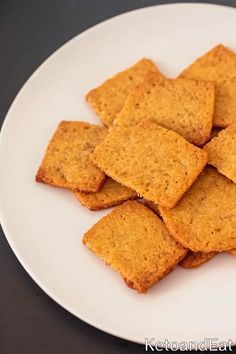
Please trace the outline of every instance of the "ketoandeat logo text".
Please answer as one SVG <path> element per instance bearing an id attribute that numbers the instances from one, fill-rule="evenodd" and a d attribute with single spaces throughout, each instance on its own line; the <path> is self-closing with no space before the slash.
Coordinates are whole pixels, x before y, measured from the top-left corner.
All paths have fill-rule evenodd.
<path id="1" fill-rule="evenodd" d="M 154 338 L 145 338 L 145 351 L 153 352 L 154 351 L 179 351 L 177 350 L 184 351 L 208 351 L 232 351 L 233 340 L 229 339 L 226 341 L 219 341 L 218 338 L 205 338 L 203 341 L 199 342 L 194 341 L 186 342 L 188 341 L 176 342 L 172 341 L 174 342 L 169 341 L 166 339 L 163 341 L 159 341 Z"/>

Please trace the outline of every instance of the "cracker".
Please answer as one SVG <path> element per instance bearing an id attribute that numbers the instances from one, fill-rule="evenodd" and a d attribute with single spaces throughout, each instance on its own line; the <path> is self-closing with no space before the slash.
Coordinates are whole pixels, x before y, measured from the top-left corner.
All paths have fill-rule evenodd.
<path id="1" fill-rule="evenodd" d="M 204 253 L 202 252 L 195 252 L 189 251 L 185 257 L 182 261 L 180 261 L 179 265 L 184 268 L 189 269 L 195 268 L 200 266 L 204 264 L 214 257 L 216 254 L 217 256 L 217 252 Z"/>
<path id="2" fill-rule="evenodd" d="M 145 293 L 151 286 L 160 280 L 172 270 L 186 254 L 187 251 L 176 241 L 170 235 L 164 224 L 152 211 L 136 201 L 127 201 L 113 210 L 107 215 L 98 221 L 84 236 L 83 241 L 87 247 L 121 275 L 127 285 L 141 293 Z"/>
<path id="3" fill-rule="evenodd" d="M 218 169 L 218 171 L 236 183 L 236 122 L 227 128 L 222 130 L 214 139 L 204 146 L 204 150 L 208 152 L 208 163 L 212 165 Z"/>
<path id="4" fill-rule="evenodd" d="M 144 58 L 131 67 L 119 73 L 113 77 L 104 82 L 101 86 L 92 90 L 87 94 L 86 99 L 106 126 L 112 126 L 114 120 L 117 114 L 121 109 L 127 96 L 132 89 L 142 82 L 145 77 L 151 73 L 158 73 L 158 75 L 161 75 L 155 64 L 149 59 Z"/>
<path id="5" fill-rule="evenodd" d="M 144 200 L 144 204 L 149 208 L 155 212 L 158 216 L 160 216 L 160 212 L 159 205 L 154 203 L 155 202 L 147 201 L 149 200 Z"/>
<path id="6" fill-rule="evenodd" d="M 236 121 L 236 54 L 222 45 L 218 45 L 208 52 L 199 58 L 181 73 L 180 77 L 186 77 L 192 79 L 197 79 L 211 81 L 215 83 L 216 92 L 215 103 L 215 110 L 213 122 L 213 125 L 219 127 L 226 127 Z"/>
<path id="7" fill-rule="evenodd" d="M 225 251 L 230 250 L 236 247 L 236 185 L 224 176 L 218 173 L 216 169 L 208 167 L 202 173 L 186 194 L 185 194 L 176 207 L 170 210 L 160 207 L 161 214 L 164 221 L 171 234 L 184 246 L 195 252 L 200 251 L 205 253 Z"/>
<path id="8" fill-rule="evenodd" d="M 168 208 L 174 207 L 178 201 L 195 180 L 203 168 L 207 161 L 207 154 L 202 150 L 187 142 L 183 137 L 172 131 L 160 126 L 155 121 L 145 121 L 135 126 L 122 127 L 117 125 L 113 127 L 105 139 L 94 151 L 91 155 L 91 160 L 109 176 L 124 185 L 135 190 L 138 194 L 146 199 L 154 202 Z"/>
<path id="9" fill-rule="evenodd" d="M 105 174 L 89 160 L 89 156 L 97 144 L 101 143 L 107 133 L 107 128 L 92 125 L 88 123 L 83 122 L 61 121 L 48 146 L 44 157 L 36 176 L 36 181 L 45 183 L 53 186 L 65 188 L 75 191 L 78 190 L 88 192 L 97 192 L 105 181 Z"/>
<path id="10" fill-rule="evenodd" d="M 200 146 L 209 140 L 212 124 L 214 108 L 214 101 L 215 91 L 214 84 L 210 82 L 189 80 L 181 78 L 177 79 L 168 79 L 153 74 L 134 90 L 129 95 L 121 111 L 118 115 L 115 124 L 124 125 L 135 125 L 142 120 L 154 120 L 159 124 L 180 134 L 187 140 L 192 143 Z"/>
<path id="11" fill-rule="evenodd" d="M 96 193 L 89 193 L 75 192 L 76 196 L 83 206 L 84 206 L 91 210 L 100 210 L 108 208 L 113 206 L 118 205 L 127 200 L 131 199 L 135 199 L 137 196 L 136 192 L 131 189 L 124 186 L 108 177 L 106 181 L 100 190 Z"/>

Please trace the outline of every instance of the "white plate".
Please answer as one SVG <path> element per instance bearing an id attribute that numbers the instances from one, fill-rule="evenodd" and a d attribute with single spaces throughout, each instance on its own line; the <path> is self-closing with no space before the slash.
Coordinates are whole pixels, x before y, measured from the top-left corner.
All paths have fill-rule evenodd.
<path id="1" fill-rule="evenodd" d="M 34 176 L 48 141 L 60 120 L 87 120 L 95 123 L 100 122 L 84 101 L 86 92 L 118 71 L 129 66 L 144 56 L 154 59 L 165 74 L 175 76 L 198 56 L 218 43 L 223 43 L 236 50 L 236 11 L 231 8 L 200 4 L 178 4 L 146 8 L 122 15 L 98 25 L 79 35 L 56 52 L 36 71 L 21 90 L 11 107 L 4 124 L 1 136 L 0 157 L 1 182 L 0 186 L 1 218 L 4 231 L 13 250 L 24 267 L 41 288 L 57 302 L 73 314 L 96 327 L 117 336 L 141 343 L 148 337 L 154 337 L 160 340 L 166 338 L 177 341 L 190 340 L 200 341 L 206 337 L 216 337 L 223 340 L 231 339 L 236 343 L 236 308 L 235 304 L 236 292 L 235 278 L 236 266 L 236 259 L 228 254 L 220 255 L 204 266 L 192 271 L 179 268 L 151 289 L 147 295 L 139 295 L 125 286 L 119 275 L 105 265 L 82 245 L 81 240 L 83 233 L 107 212 L 91 212 L 80 206 L 72 193 L 34 182 Z"/>

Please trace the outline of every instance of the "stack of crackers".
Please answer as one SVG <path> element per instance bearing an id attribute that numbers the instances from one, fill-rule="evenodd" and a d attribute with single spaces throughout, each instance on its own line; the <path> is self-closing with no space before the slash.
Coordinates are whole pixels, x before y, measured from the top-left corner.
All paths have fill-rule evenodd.
<path id="1" fill-rule="evenodd" d="M 179 264 L 186 268 L 193 268 L 201 265 L 222 251 L 229 251 L 236 256 L 236 54 L 222 45 L 218 45 L 198 59 L 181 73 L 176 79 L 167 79 L 150 59 L 143 59 L 131 67 L 116 75 L 88 93 L 86 99 L 102 122 L 103 126 L 75 121 L 61 121 L 47 148 L 45 155 L 36 176 L 36 180 L 53 186 L 66 188 L 74 192 L 81 204 L 91 210 L 100 210 L 121 204 L 96 223 L 83 237 L 84 245 L 120 273 L 128 286 L 143 294 Z"/>

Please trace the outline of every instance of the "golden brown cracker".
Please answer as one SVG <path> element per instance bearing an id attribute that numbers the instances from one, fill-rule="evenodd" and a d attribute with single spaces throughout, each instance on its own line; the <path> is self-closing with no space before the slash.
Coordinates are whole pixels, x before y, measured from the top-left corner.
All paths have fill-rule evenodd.
<path id="1" fill-rule="evenodd" d="M 99 191 L 95 193 L 89 193 L 75 192 L 76 196 L 83 206 L 84 206 L 91 210 L 100 210 L 108 208 L 113 206 L 118 205 L 127 200 L 131 199 L 135 199 L 137 196 L 136 192 L 131 189 L 124 186 L 110 178 L 107 178 L 107 180 Z"/>
<path id="2" fill-rule="evenodd" d="M 214 257 L 216 254 L 217 256 L 217 252 L 204 253 L 202 252 L 195 252 L 189 251 L 183 260 L 180 261 L 179 265 L 184 268 L 189 269 L 195 268 L 200 266 L 204 264 Z"/>
<path id="3" fill-rule="evenodd" d="M 161 214 L 164 221 L 171 234 L 185 247 L 195 252 L 200 251 L 205 253 L 214 252 L 226 251 L 236 247 L 236 184 L 217 172 L 217 170 L 210 167 L 207 167 L 188 191 L 179 202 L 177 206 L 170 210 L 160 207 Z"/>
<path id="4" fill-rule="evenodd" d="M 236 122 L 227 128 L 222 130 L 214 139 L 204 146 L 204 150 L 208 152 L 208 163 L 212 165 L 218 169 L 218 171 L 230 179 L 236 184 Z"/>
<path id="5" fill-rule="evenodd" d="M 154 120 L 159 124 L 178 133 L 191 143 L 201 146 L 209 140 L 212 124 L 214 109 L 214 99 L 215 93 L 214 84 L 210 82 L 189 80 L 181 78 L 177 79 L 167 79 L 158 75 L 152 75 L 130 93 L 121 111 L 118 115 L 115 124 L 122 125 L 135 125 L 142 120 Z"/>
<path id="6" fill-rule="evenodd" d="M 183 71 L 180 75 L 181 77 L 211 81 L 215 83 L 215 110 L 213 122 L 213 125 L 219 127 L 226 127 L 236 121 L 236 55 L 234 52 L 222 45 L 218 45 L 199 58 Z"/>
<path id="7" fill-rule="evenodd" d="M 118 126 L 114 126 L 109 133 L 104 141 L 96 148 L 91 156 L 92 161 L 108 175 L 120 183 L 135 190 L 138 194 L 146 199 L 171 209 L 178 201 L 191 185 L 203 168 L 207 161 L 207 153 L 191 144 L 178 134 L 159 125 L 153 121 L 145 121 L 135 126 L 124 127 Z"/>
<path id="8" fill-rule="evenodd" d="M 89 156 L 97 144 L 101 143 L 107 133 L 107 129 L 102 127 L 83 122 L 62 121 L 59 125 L 57 129 L 49 143 L 42 162 L 36 176 L 36 181 L 45 183 L 53 186 L 67 188 L 74 191 L 78 190 L 88 192 L 97 192 L 105 181 L 105 174 L 96 166 L 90 161 Z"/>
<path id="9" fill-rule="evenodd" d="M 86 99 L 106 126 L 111 126 L 116 116 L 120 111 L 122 107 L 127 96 L 131 90 L 143 81 L 145 77 L 151 73 L 158 73 L 158 75 L 161 75 L 155 64 L 149 59 L 144 58 L 129 68 L 119 73 L 113 77 L 104 82 L 101 86 L 92 90 L 87 94 Z"/>
<path id="10" fill-rule="evenodd" d="M 98 221 L 84 236 L 83 241 L 88 248 L 119 273 L 125 281 L 127 285 L 141 293 L 145 293 L 151 286 L 160 280 L 173 269 L 185 255 L 187 251 L 176 241 L 171 237 L 163 222 L 149 209 L 140 203 L 133 201 L 127 201 L 113 210 L 107 215 Z"/>

